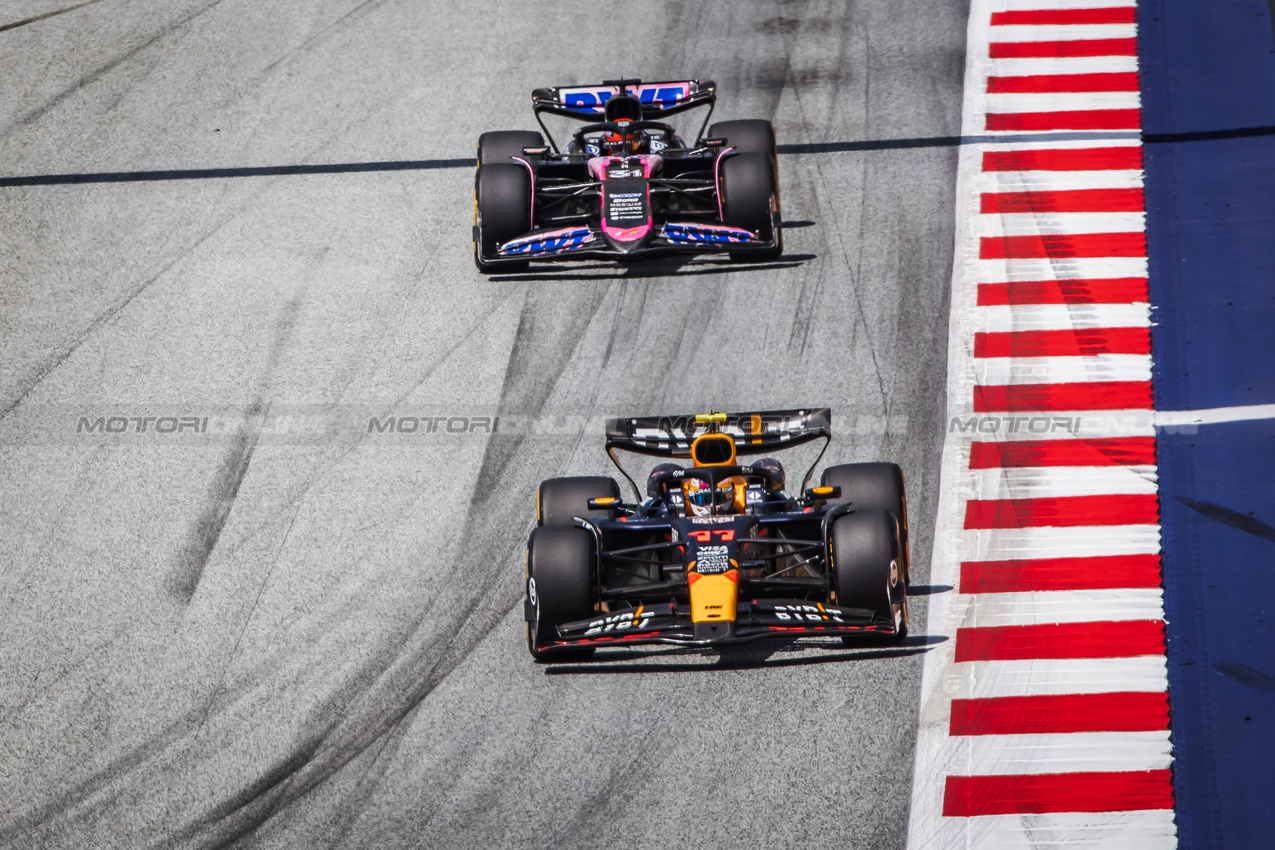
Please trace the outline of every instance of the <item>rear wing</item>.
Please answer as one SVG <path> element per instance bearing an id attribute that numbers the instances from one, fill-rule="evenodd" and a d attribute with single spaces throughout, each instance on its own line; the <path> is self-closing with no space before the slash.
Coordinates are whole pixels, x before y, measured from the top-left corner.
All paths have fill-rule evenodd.
<path id="1" fill-rule="evenodd" d="M 660 120 L 664 117 L 703 105 L 714 106 L 716 98 L 716 84 L 712 81 L 670 81 L 645 83 L 639 79 L 606 80 L 596 85 L 544 88 L 533 90 L 532 104 L 538 120 L 542 112 L 593 122 L 604 114 L 605 104 L 611 97 L 624 93 L 638 97 L 643 107 L 643 120 Z"/>
<path id="2" fill-rule="evenodd" d="M 731 437 L 735 443 L 737 455 L 755 455 L 790 448 L 818 439 L 830 440 L 830 408 L 807 409 L 608 419 L 606 425 L 606 450 L 618 449 L 651 456 L 681 458 L 690 457 L 690 445 L 695 438 L 714 429 Z"/>

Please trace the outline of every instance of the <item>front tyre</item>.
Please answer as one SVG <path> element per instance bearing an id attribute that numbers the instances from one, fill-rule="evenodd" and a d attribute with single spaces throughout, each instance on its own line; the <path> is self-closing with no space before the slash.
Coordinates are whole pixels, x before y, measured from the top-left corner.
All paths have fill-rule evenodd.
<path id="1" fill-rule="evenodd" d="M 836 594 L 836 604 L 842 607 L 863 609 L 872 612 L 873 622 L 879 625 L 892 625 L 896 632 L 886 637 L 891 642 L 901 641 L 907 632 L 906 588 L 900 574 L 898 528 L 895 518 L 886 510 L 863 510 L 840 516 L 834 520 L 829 535 L 833 559 L 832 586 Z M 852 645 L 857 641 L 852 637 L 844 637 L 843 642 Z"/>
<path id="2" fill-rule="evenodd" d="M 529 604 L 530 615 L 527 625 L 528 648 L 532 656 L 541 661 L 583 660 L 593 654 L 593 647 L 551 647 L 558 638 L 557 627 L 565 623 L 585 619 L 594 614 L 594 538 L 583 528 L 564 526 L 545 526 L 534 529 L 528 541 L 526 598 Z"/>
<path id="3" fill-rule="evenodd" d="M 841 487 L 841 496 L 829 502 L 836 503 L 848 502 L 858 511 L 872 509 L 886 510 L 893 514 L 899 525 L 902 548 L 901 566 L 905 582 L 910 585 L 909 539 L 904 477 L 902 469 L 896 464 L 884 462 L 871 462 L 838 465 L 826 468 L 821 477 L 821 485 Z"/>
<path id="4" fill-rule="evenodd" d="M 753 231 L 761 241 L 776 241 L 775 248 L 762 252 L 732 252 L 731 259 L 737 261 L 768 261 L 776 259 L 782 254 L 782 228 L 776 226 L 779 219 L 778 196 L 776 191 L 772 164 L 766 155 L 754 152 L 727 154 L 719 165 L 719 189 L 723 221 L 727 225 Z"/>
<path id="5" fill-rule="evenodd" d="M 479 271 L 487 274 L 499 271 L 514 271 L 526 269 L 526 261 L 493 261 L 499 245 L 531 231 L 531 186 L 529 172 L 525 166 L 513 162 L 482 165 L 477 170 L 475 178 L 475 262 Z"/>

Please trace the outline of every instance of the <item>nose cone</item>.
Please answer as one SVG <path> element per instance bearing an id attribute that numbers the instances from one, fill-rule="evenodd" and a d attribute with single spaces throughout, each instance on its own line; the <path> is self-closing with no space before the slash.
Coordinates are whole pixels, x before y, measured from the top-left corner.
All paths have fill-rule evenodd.
<path id="1" fill-rule="evenodd" d="M 641 247 L 650 237 L 652 231 L 647 180 L 639 178 L 608 178 L 604 184 L 602 195 L 602 230 L 604 238 L 611 247 L 624 254 Z"/>
<path id="2" fill-rule="evenodd" d="M 648 223 L 637 227 L 620 230 L 609 228 L 604 225 L 603 234 L 606 241 L 613 249 L 626 253 L 633 251 L 643 246 L 648 241 L 652 228 Z"/>
<path id="3" fill-rule="evenodd" d="M 734 638 L 735 630 L 735 623 L 731 620 L 721 622 L 703 622 L 694 624 L 693 640 L 714 643 L 727 642 Z"/>
<path id="4" fill-rule="evenodd" d="M 696 622 L 735 621 L 738 595 L 738 573 L 736 569 L 731 569 L 723 574 L 709 575 L 699 574 L 693 566 L 688 576 L 692 622 Z"/>

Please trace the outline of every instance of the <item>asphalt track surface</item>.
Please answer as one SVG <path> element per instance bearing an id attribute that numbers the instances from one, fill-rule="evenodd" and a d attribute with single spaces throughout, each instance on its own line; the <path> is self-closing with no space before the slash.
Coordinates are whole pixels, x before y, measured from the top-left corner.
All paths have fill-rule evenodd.
<path id="1" fill-rule="evenodd" d="M 625 652 L 585 665 L 536 666 L 523 645 L 521 559 L 541 478 L 608 471 L 598 430 L 580 420 L 630 413 L 831 405 L 838 433 L 826 461 L 897 460 L 908 474 L 915 583 L 925 591 L 942 440 L 956 148 L 946 144 L 873 144 L 814 155 L 801 145 L 949 138 L 959 133 L 966 4 L 920 0 L 829 3 L 468 3 L 101 0 L 59 15 L 58 3 L 10 3 L 0 29 L 0 177 L 114 173 L 131 179 L 0 187 L 0 846 L 11 847 L 574 847 L 666 845 L 900 847 L 905 841 L 922 652 L 941 637 L 916 634 L 901 650 L 772 644 L 729 653 Z M 480 278 L 470 257 L 471 154 L 480 131 L 531 126 L 529 89 L 620 76 L 718 81 L 721 118 L 769 117 L 788 153 L 780 161 L 788 254 L 774 265 L 734 266 L 710 259 L 542 268 L 530 275 Z M 557 423 L 544 433 L 369 435 L 361 422 L 403 410 Z M 214 434 L 76 434 L 79 414 L 205 416 L 221 424 Z M 429 161 L 440 167 L 195 178 L 178 170 Z M 275 427 L 281 412 L 310 411 L 332 426 L 295 434 Z M 914 632 L 926 623 L 923 594 L 913 599 Z"/>

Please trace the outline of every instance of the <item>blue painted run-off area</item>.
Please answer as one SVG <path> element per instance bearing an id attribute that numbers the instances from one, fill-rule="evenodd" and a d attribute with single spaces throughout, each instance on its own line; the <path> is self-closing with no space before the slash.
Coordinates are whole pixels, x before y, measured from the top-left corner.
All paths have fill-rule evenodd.
<path id="1" fill-rule="evenodd" d="M 1269 0 L 1141 0 L 1138 9 L 1151 286 L 1155 399 L 1158 410 L 1190 410 L 1275 403 L 1275 41 Z M 1275 420 L 1200 425 L 1194 434 L 1161 429 L 1158 439 L 1175 788 L 1180 846 L 1186 850 L 1275 847 Z"/>

